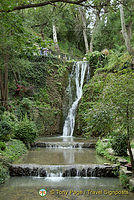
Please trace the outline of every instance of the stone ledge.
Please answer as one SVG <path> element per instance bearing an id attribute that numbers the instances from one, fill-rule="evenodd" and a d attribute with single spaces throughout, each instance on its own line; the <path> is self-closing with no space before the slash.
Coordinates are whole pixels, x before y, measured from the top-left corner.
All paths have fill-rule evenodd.
<path id="1" fill-rule="evenodd" d="M 132 176 L 132 172 L 127 170 L 127 168 L 125 167 L 121 167 L 120 172 L 128 176 Z"/>
<path id="2" fill-rule="evenodd" d="M 23 164 L 17 165 L 10 165 L 9 169 L 10 173 L 10 176 L 35 176 L 44 177 L 51 176 L 51 172 L 52 173 L 56 172 L 57 176 L 68 177 L 73 177 L 77 176 L 82 177 L 114 177 L 118 176 L 119 167 L 116 165 L 98 165 L 94 164 L 90 165 L 79 165 L 81 164 L 75 165 L 41 165 Z M 57 173 L 58 171 L 58 175 Z"/>
<path id="3" fill-rule="evenodd" d="M 68 147 L 75 148 L 95 148 L 96 143 L 84 142 L 36 142 L 32 144 L 31 147 L 37 147 L 52 148 L 61 148 L 59 147 L 64 148 Z"/>

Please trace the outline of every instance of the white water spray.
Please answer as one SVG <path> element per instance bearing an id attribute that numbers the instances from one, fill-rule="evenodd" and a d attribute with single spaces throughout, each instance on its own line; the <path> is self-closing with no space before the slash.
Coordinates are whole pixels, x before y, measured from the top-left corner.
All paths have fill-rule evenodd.
<path id="1" fill-rule="evenodd" d="M 74 129 L 75 123 L 75 116 L 77 107 L 80 99 L 81 99 L 82 95 L 82 89 L 84 81 L 85 75 L 86 70 L 88 65 L 88 62 L 84 61 L 80 61 L 75 64 L 75 76 L 76 92 L 76 98 L 71 107 L 69 110 L 67 117 L 64 124 L 63 131 L 63 137 L 72 137 Z"/>

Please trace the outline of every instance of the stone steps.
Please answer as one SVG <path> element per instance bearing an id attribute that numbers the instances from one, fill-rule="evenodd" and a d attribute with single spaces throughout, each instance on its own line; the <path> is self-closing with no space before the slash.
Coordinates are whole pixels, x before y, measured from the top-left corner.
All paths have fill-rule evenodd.
<path id="1" fill-rule="evenodd" d="M 94 142 L 43 142 L 39 141 L 34 143 L 30 146 L 34 147 L 38 147 L 51 148 L 95 148 L 96 143 Z"/>
<path id="2" fill-rule="evenodd" d="M 13 164 L 9 166 L 10 176 L 29 176 L 48 177 L 116 177 L 118 174 L 119 169 L 117 165 L 95 165 L 97 164 L 83 165 L 79 164 L 75 165 L 45 165 L 27 164 L 19 164 L 15 165 Z"/>

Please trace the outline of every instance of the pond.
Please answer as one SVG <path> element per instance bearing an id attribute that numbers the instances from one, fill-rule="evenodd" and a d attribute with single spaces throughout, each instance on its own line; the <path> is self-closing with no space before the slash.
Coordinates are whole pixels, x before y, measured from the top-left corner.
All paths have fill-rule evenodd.
<path id="1" fill-rule="evenodd" d="M 84 166 L 92 164 L 103 164 L 109 162 L 105 159 L 97 155 L 94 149 L 70 148 L 70 142 L 84 142 L 84 140 L 77 138 L 69 138 L 65 141 L 65 139 L 56 137 L 57 138 L 41 138 L 40 141 L 51 142 L 49 143 L 56 142 L 63 144 L 63 142 L 69 143 L 69 148 L 64 146 L 60 145 L 56 148 L 35 148 L 31 150 L 17 161 L 13 164 L 27 164 L 40 165 L 47 166 L 47 171 L 49 175 L 46 177 L 38 177 L 40 176 L 32 177 L 30 176 L 12 177 L 4 184 L 0 188 L 0 200 L 8 200 L 6 199 L 15 200 L 37 200 L 41 199 L 46 200 L 134 200 L 134 194 L 122 188 L 118 178 L 106 177 L 82 177 L 78 176 L 74 177 L 62 177 L 61 172 L 63 168 L 69 165 L 74 166 Z M 39 191 L 41 189 L 45 189 L 47 193 L 44 197 L 40 196 Z"/>

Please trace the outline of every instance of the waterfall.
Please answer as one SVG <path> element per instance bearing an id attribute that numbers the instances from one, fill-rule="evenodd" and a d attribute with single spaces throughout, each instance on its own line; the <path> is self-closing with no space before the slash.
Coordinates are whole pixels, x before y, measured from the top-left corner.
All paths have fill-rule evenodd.
<path id="1" fill-rule="evenodd" d="M 86 71 L 88 64 L 88 62 L 86 61 L 80 61 L 75 63 L 75 77 L 76 93 L 76 97 L 69 110 L 68 113 L 67 117 L 64 124 L 63 131 L 63 137 L 70 137 L 68 136 L 72 137 L 74 129 L 75 123 L 75 116 L 77 107 L 80 99 L 81 99 L 82 95 L 82 89 L 84 81 Z M 67 87 L 70 87 L 70 82 L 69 80 L 69 86 Z M 69 90 L 71 91 L 71 87 Z"/>

